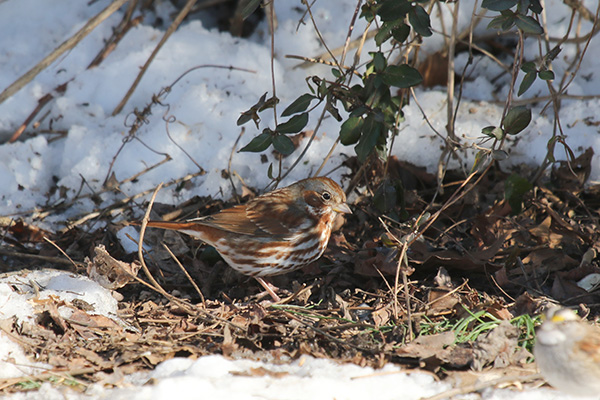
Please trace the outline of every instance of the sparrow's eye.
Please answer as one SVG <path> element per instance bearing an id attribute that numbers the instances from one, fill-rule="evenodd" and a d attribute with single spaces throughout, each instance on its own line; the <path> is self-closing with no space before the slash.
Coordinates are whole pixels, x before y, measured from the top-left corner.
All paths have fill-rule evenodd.
<path id="1" fill-rule="evenodd" d="M 328 192 L 326 191 L 322 193 L 322 198 L 327 201 L 331 199 L 331 194 Z"/>

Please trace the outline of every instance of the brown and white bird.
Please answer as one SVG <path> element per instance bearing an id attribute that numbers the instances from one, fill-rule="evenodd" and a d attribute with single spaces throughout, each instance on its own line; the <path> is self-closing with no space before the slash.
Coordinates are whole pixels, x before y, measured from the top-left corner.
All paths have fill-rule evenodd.
<path id="1" fill-rule="evenodd" d="M 286 273 L 300 268 L 320 258 L 327 246 L 336 216 L 341 213 L 351 213 L 344 192 L 336 182 L 327 177 L 317 177 L 302 180 L 287 187 L 278 189 L 259 196 L 245 204 L 226 209 L 212 215 L 179 222 L 149 221 L 147 226 L 152 227 L 179 231 L 197 238 L 214 247 L 226 262 L 234 269 L 244 274 L 254 277 L 277 302 L 278 297 L 263 278 Z"/>
<path id="2" fill-rule="evenodd" d="M 551 307 L 544 316 L 544 321 L 536 330 L 536 341 L 534 349 L 535 360 L 541 373 L 549 384 L 566 393 L 578 396 L 593 396 L 597 398 L 600 394 L 600 328 L 580 319 L 572 310 L 555 307 Z"/>

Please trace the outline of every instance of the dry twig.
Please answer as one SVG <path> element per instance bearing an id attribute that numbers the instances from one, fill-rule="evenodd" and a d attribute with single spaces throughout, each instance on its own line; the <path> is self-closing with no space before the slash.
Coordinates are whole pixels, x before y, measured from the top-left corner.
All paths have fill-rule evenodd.
<path id="1" fill-rule="evenodd" d="M 19 78 L 12 84 L 3 91 L 0 95 L 0 104 L 10 97 L 31 81 L 43 70 L 47 67 L 65 52 L 73 48 L 101 23 L 121 7 L 127 0 L 116 0 L 98 14 L 92 18 L 76 33 L 60 45 L 50 54 Z"/>
<path id="2" fill-rule="evenodd" d="M 116 115 L 121 112 L 127 102 L 135 90 L 149 66 L 168 39 L 181 23 L 190 11 L 197 0 L 188 0 L 186 4 L 169 27 L 159 42 L 142 68 L 128 91 L 124 97 L 114 110 L 113 109 L 112 116 Z"/>

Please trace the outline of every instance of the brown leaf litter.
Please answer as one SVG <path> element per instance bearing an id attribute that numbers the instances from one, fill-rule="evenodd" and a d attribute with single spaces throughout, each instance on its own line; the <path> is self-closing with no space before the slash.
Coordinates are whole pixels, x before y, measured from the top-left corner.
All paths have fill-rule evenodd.
<path id="1" fill-rule="evenodd" d="M 107 386 L 120 386 L 124 374 L 151 368 L 172 357 L 197 357 L 215 353 L 234 358 L 241 357 L 285 363 L 304 354 L 377 367 L 389 362 L 430 370 L 441 378 L 475 376 L 481 372 L 530 371 L 529 355 L 521 345 L 524 333 L 505 321 L 473 341 L 458 344 L 451 324 L 468 314 L 483 310 L 501 322 L 525 313 L 534 314 L 546 297 L 587 309 L 592 317 L 599 315 L 599 298 L 593 278 L 600 275 L 596 254 L 599 248 L 597 187 L 583 187 L 589 166 L 585 155 L 576 161 L 577 179 L 567 173 L 569 166 L 561 165 L 554 170 L 553 179 L 524 195 L 522 212 L 513 216 L 500 184 L 508 175 L 494 169 L 457 200 L 447 203 L 453 192 L 447 189 L 432 202 L 437 180 L 422 170 L 393 159 L 388 168 L 392 180 L 403 176 L 403 192 L 395 204 L 373 202 L 371 194 L 377 192 L 381 166 L 374 163 L 373 170 L 362 170 L 364 186 L 355 188 L 349 196 L 354 212 L 333 238 L 324 258 L 302 270 L 273 278 L 286 300 L 281 305 L 268 302 L 255 282 L 226 266 L 214 251 L 187 237 L 174 236 L 172 250 L 205 297 L 205 303 L 174 261 L 160 252 L 163 233 L 148 234 L 146 244 L 157 250 L 146 259 L 154 278 L 178 301 L 170 300 L 131 279 L 137 272 L 136 255 L 126 254 L 114 235 L 118 227 L 107 220 L 107 229 L 86 232 L 78 227 L 55 234 L 38 230 L 33 222 L 4 225 L 3 272 L 14 271 L 24 267 L 46 268 L 46 259 L 64 259 L 60 252 L 37 235 L 48 236 L 76 262 L 69 271 L 89 275 L 120 294 L 118 322 L 92 313 L 83 303 L 71 302 L 72 316 L 64 319 L 56 310 L 65 303 L 56 297 L 37 302 L 34 322 L 3 321 L 0 325 L 35 360 L 51 364 L 53 372 L 76 376 L 80 382 L 102 382 Z M 157 205 L 158 214 L 175 213 L 181 218 L 210 213 L 223 206 L 223 202 L 196 201 L 194 208 L 188 203 L 179 208 Z M 463 182 L 457 173 L 449 172 L 444 183 L 455 188 Z M 4 381 L 3 392 L 19 390 L 18 381 Z M 428 217 L 401 219 L 401 215 L 417 216 L 428 208 Z M 397 263 L 404 251 L 409 265 Z M 249 374 L 272 374 L 266 368 Z M 377 206 L 390 207 L 384 213 Z M 130 221 L 140 217 L 129 214 Z"/>

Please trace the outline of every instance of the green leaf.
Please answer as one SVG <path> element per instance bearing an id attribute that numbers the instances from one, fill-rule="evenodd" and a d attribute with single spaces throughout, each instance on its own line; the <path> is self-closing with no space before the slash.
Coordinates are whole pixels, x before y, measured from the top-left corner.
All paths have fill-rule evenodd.
<path id="1" fill-rule="evenodd" d="M 383 81 L 388 85 L 403 88 L 408 88 L 417 85 L 421 83 L 423 79 L 420 73 L 415 69 L 405 64 L 401 65 L 395 65 L 389 66 L 382 74 Z"/>
<path id="2" fill-rule="evenodd" d="M 404 23 L 400 26 L 392 30 L 392 35 L 396 41 L 400 42 L 398 43 L 403 43 L 407 38 L 410 33 L 410 27 Z"/>
<path id="3" fill-rule="evenodd" d="M 392 96 L 391 102 L 392 100 L 392 103 L 395 107 L 396 108 L 400 109 L 404 107 L 404 106 L 408 104 L 408 100 L 405 97 L 398 95 L 393 97 Z M 404 115 L 402 113 L 402 117 L 403 119 L 404 117 Z M 403 121 L 400 122 L 404 122 L 404 119 L 401 120 Z M 399 110 L 401 114 L 401 110 Z"/>
<path id="4" fill-rule="evenodd" d="M 370 108 L 378 108 L 388 103 L 391 96 L 389 88 L 387 85 L 383 84 L 383 80 L 381 75 L 373 75 L 369 80 L 366 87 L 367 91 L 366 93 L 368 96 L 365 102 Z"/>
<path id="5" fill-rule="evenodd" d="M 327 82 L 325 79 L 323 79 L 319 81 L 318 85 L 317 92 L 320 98 L 324 98 L 328 91 Z"/>
<path id="6" fill-rule="evenodd" d="M 482 129 L 482 133 L 492 138 L 494 138 L 501 141 L 504 136 L 504 131 L 499 127 L 491 126 L 487 126 Z"/>
<path id="7" fill-rule="evenodd" d="M 388 0 L 381 5 L 377 12 L 383 22 L 388 21 L 400 19 L 404 18 L 408 12 L 410 12 L 412 7 L 410 2 L 406 0 Z"/>
<path id="8" fill-rule="evenodd" d="M 516 20 L 516 16 L 513 14 L 509 14 L 505 15 L 507 18 L 503 23 L 501 27 L 502 30 L 505 31 L 512 29 L 515 24 Z"/>
<path id="9" fill-rule="evenodd" d="M 374 66 L 375 71 L 378 72 L 384 71 L 387 65 L 387 62 L 382 52 L 377 52 L 373 54 L 373 60 L 372 62 Z"/>
<path id="10" fill-rule="evenodd" d="M 275 135 L 272 140 L 274 149 L 284 155 L 289 155 L 295 151 L 295 147 L 292 141 L 288 136 L 284 135 Z"/>
<path id="11" fill-rule="evenodd" d="M 487 157 L 488 152 L 484 150 L 480 150 L 475 156 L 475 159 L 472 167 L 470 173 L 477 171 L 483 167 L 483 162 Z"/>
<path id="12" fill-rule="evenodd" d="M 504 130 L 503 129 L 499 127 L 495 127 L 492 131 L 492 135 L 498 140 L 502 140 L 504 138 L 505 134 Z"/>
<path id="13" fill-rule="evenodd" d="M 489 10 L 496 11 L 501 11 L 509 9 L 515 6 L 518 2 L 518 0 L 483 0 L 482 3 L 482 7 L 483 7 Z"/>
<path id="14" fill-rule="evenodd" d="M 541 4 L 539 0 L 519 0 L 519 4 L 518 5 L 517 10 L 519 13 L 524 15 L 528 13 L 526 12 L 529 10 L 537 14 L 541 14 L 542 8 Z"/>
<path id="15" fill-rule="evenodd" d="M 498 140 L 502 140 L 504 138 L 505 134 L 504 130 L 500 127 L 495 127 L 491 132 L 494 138 Z"/>
<path id="16" fill-rule="evenodd" d="M 525 33 L 536 35 L 541 35 L 544 31 L 540 24 L 533 18 L 525 15 L 517 14 L 515 22 L 517 27 Z"/>
<path id="17" fill-rule="evenodd" d="M 259 119 L 257 114 L 249 112 L 242 112 L 240 116 L 237 121 L 237 126 L 240 126 L 246 123 L 251 120 L 255 117 L 258 119 L 257 124 L 257 128 L 258 126 L 258 121 L 261 119 Z"/>
<path id="18" fill-rule="evenodd" d="M 553 72 L 554 71 L 548 70 L 544 71 L 540 71 L 539 74 L 540 79 L 545 80 L 554 80 L 555 76 Z"/>
<path id="19" fill-rule="evenodd" d="M 530 110 L 524 106 L 518 106 L 510 109 L 503 120 L 503 124 L 504 130 L 506 134 L 515 135 L 525 129 L 529 124 L 531 120 L 532 116 Z"/>
<path id="20" fill-rule="evenodd" d="M 497 127 L 493 126 L 487 126 L 483 128 L 482 129 L 482 133 L 488 136 L 492 136 L 492 131 Z"/>
<path id="21" fill-rule="evenodd" d="M 536 72 L 530 72 L 526 73 L 520 85 L 518 93 L 518 96 L 520 96 L 528 90 L 535 80 L 537 75 Z"/>
<path id="22" fill-rule="evenodd" d="M 267 149 L 271 145 L 273 136 L 269 133 L 265 133 L 263 132 L 251 140 L 251 142 L 242 148 L 239 152 L 261 152 Z"/>
<path id="23" fill-rule="evenodd" d="M 245 20 L 260 6 L 261 0 L 240 0 L 239 4 L 237 6 L 239 11 L 240 10 L 241 10 L 241 14 L 243 19 Z"/>
<path id="24" fill-rule="evenodd" d="M 267 175 L 269 179 L 273 180 L 275 179 L 273 175 L 273 163 L 270 163 L 268 168 Z"/>
<path id="25" fill-rule="evenodd" d="M 312 100 L 316 99 L 316 97 L 310 94 L 304 94 L 299 97 L 283 111 L 282 116 L 284 117 L 292 115 L 300 112 L 304 112 L 309 106 Z"/>
<path id="26" fill-rule="evenodd" d="M 540 14 L 541 13 L 543 9 L 539 0 L 530 0 L 530 2 L 529 9 L 536 14 Z"/>
<path id="27" fill-rule="evenodd" d="M 307 125 L 309 117 L 307 112 L 301 114 L 293 116 L 287 121 L 278 125 L 277 124 L 276 132 L 284 134 L 297 133 L 299 132 Z"/>
<path id="28" fill-rule="evenodd" d="M 366 3 L 361 7 L 361 11 L 360 18 L 365 18 L 366 22 L 371 22 L 375 18 L 375 14 L 373 10 L 373 5 L 370 3 Z"/>
<path id="29" fill-rule="evenodd" d="M 500 29 L 504 31 L 506 31 L 510 29 L 515 23 L 515 16 L 513 15 L 501 15 L 496 17 L 488 24 L 487 28 L 490 29 Z"/>
<path id="30" fill-rule="evenodd" d="M 505 182 L 505 198 L 511 207 L 513 216 L 517 214 L 521 211 L 522 207 L 523 198 L 526 193 L 533 188 L 530 182 L 526 179 L 522 177 L 515 174 L 510 175 Z"/>
<path id="31" fill-rule="evenodd" d="M 532 72 L 537 72 L 536 66 L 534 62 L 525 62 L 527 63 L 523 63 L 521 67 L 521 70 L 527 73 Z"/>
<path id="32" fill-rule="evenodd" d="M 375 36 L 376 45 L 379 46 L 388 40 L 392 35 L 392 31 L 403 25 L 403 19 L 398 19 L 396 20 L 388 21 L 383 23 Z"/>
<path id="33" fill-rule="evenodd" d="M 364 75 L 365 77 L 369 77 L 370 75 L 374 73 L 374 67 L 373 63 L 368 63 L 366 66 L 365 74 Z"/>
<path id="34" fill-rule="evenodd" d="M 350 145 L 354 144 L 359 140 L 364 120 L 362 117 L 350 117 L 341 125 L 340 132 L 340 142 L 344 145 Z"/>
<path id="35" fill-rule="evenodd" d="M 357 155 L 360 162 L 364 162 L 371 153 L 375 147 L 380 136 L 383 128 L 383 124 L 376 121 L 374 116 L 371 113 L 365 120 L 363 124 L 362 134 L 359 143 L 355 147 L 355 151 Z"/>
<path id="36" fill-rule="evenodd" d="M 561 51 L 562 50 L 560 46 L 558 45 L 557 45 L 548 52 L 544 57 L 544 61 L 547 65 L 548 64 L 556 58 Z"/>
<path id="37" fill-rule="evenodd" d="M 497 161 L 503 161 L 509 158 L 509 154 L 504 150 L 498 150 L 498 149 L 492 151 L 492 158 Z"/>
<path id="38" fill-rule="evenodd" d="M 410 11 L 408 15 L 410 23 L 415 31 L 424 37 L 428 37 L 432 35 L 432 32 L 430 28 L 430 20 L 429 16 L 423 7 L 417 5 Z"/>
<path id="39" fill-rule="evenodd" d="M 339 113 L 339 110 L 329 101 L 327 101 L 325 105 L 325 108 L 327 112 L 331 115 L 339 122 L 341 122 L 343 118 L 341 116 Z"/>

